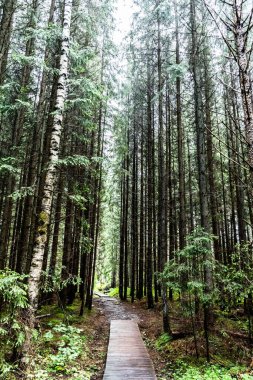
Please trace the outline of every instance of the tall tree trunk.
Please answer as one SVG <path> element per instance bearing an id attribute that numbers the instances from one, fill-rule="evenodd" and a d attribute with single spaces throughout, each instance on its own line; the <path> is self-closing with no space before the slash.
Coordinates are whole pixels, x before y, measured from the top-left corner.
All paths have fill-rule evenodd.
<path id="1" fill-rule="evenodd" d="M 177 120 L 178 142 L 178 156 L 179 194 L 179 248 L 183 249 L 185 245 L 186 231 L 186 222 L 185 199 L 185 180 L 184 157 L 184 139 L 182 121 L 182 115 L 181 92 L 181 80 L 180 76 L 177 76 L 176 81 L 176 88 Z M 177 5 L 175 1 L 176 28 L 176 64 L 178 65 L 181 63 L 180 58 L 180 50 L 179 31 L 179 27 Z"/>
<path id="2" fill-rule="evenodd" d="M 137 269 L 136 264 L 137 257 L 138 251 L 138 234 L 137 230 L 138 226 L 137 211 L 137 152 L 136 129 L 136 125 L 134 125 L 134 129 L 133 134 L 134 134 L 133 141 L 132 167 L 132 188 L 131 195 L 132 193 L 131 212 L 131 248 L 132 252 L 131 259 L 131 302 L 134 302 L 135 297 L 136 283 L 137 283 L 136 278 Z"/>
<path id="3" fill-rule="evenodd" d="M 216 259 L 219 260 L 220 258 L 220 250 L 218 236 L 217 208 L 217 192 L 215 179 L 214 172 L 214 157 L 213 152 L 212 129 L 211 109 L 212 93 L 212 85 L 210 75 L 209 60 L 208 49 L 209 48 L 205 47 L 204 54 L 204 62 L 205 84 L 205 107 L 206 129 L 206 144 L 207 158 L 208 180 L 208 186 L 210 197 L 210 207 L 212 226 L 212 232 L 215 237 L 214 242 L 214 254 Z"/>
<path id="4" fill-rule="evenodd" d="M 144 275 L 144 256 L 145 247 L 144 240 L 145 228 L 144 223 L 145 225 L 144 208 L 144 168 L 144 132 L 143 119 L 142 117 L 141 128 L 141 150 L 140 154 L 141 156 L 140 161 L 141 159 L 140 168 L 140 182 L 141 180 L 140 189 L 140 206 L 139 229 L 139 236 L 140 234 L 139 243 L 139 273 L 138 280 L 139 278 L 138 291 L 138 296 L 137 294 L 138 299 L 142 299 L 143 297 Z"/>
<path id="5" fill-rule="evenodd" d="M 206 152 L 205 127 L 203 117 L 202 89 L 201 74 L 201 60 L 199 48 L 198 28 L 196 18 L 196 0 L 191 0 L 190 7 L 190 12 L 192 52 L 191 57 L 192 69 L 194 84 L 195 119 L 197 143 L 197 157 L 199 189 L 200 210 L 201 224 L 202 228 L 207 232 L 209 232 L 209 219 L 208 217 L 209 213 L 207 187 L 207 171 Z M 211 258 L 209 253 L 204 256 L 204 273 L 205 291 L 208 297 L 212 290 L 212 268 L 210 264 Z M 206 341 L 206 352 L 207 360 L 210 360 L 209 347 L 209 340 L 208 336 L 209 324 L 213 321 L 212 308 L 208 305 L 204 305 L 204 325 Z M 210 252 L 210 248 L 205 251 Z"/>
<path id="6" fill-rule="evenodd" d="M 167 170 L 165 170 L 164 149 L 164 133 L 163 110 L 163 92 L 162 63 L 162 53 L 160 12 L 158 9 L 157 14 L 158 43 L 158 49 L 157 53 L 158 59 L 158 85 L 159 101 L 158 106 L 159 120 L 158 143 L 158 219 L 158 269 L 161 273 L 164 269 L 167 259 L 168 238 L 167 233 L 168 227 L 167 223 L 168 215 L 168 194 L 167 190 L 168 184 L 168 177 Z M 169 308 L 167 298 L 167 286 L 165 282 L 162 282 L 162 290 L 161 288 L 163 304 L 163 326 L 164 332 L 171 334 L 169 315 Z"/>
<path id="7" fill-rule="evenodd" d="M 59 152 L 62 128 L 63 114 L 67 88 L 68 62 L 70 32 L 72 5 L 72 0 L 65 0 L 64 9 L 64 15 L 62 36 L 61 53 L 60 63 L 58 84 L 56 100 L 56 109 L 53 122 L 51 136 L 50 152 L 48 166 L 46 170 L 46 174 L 43 195 L 41 205 L 41 209 L 38 216 L 37 231 L 36 233 L 29 279 L 28 284 L 28 291 L 30 303 L 34 309 L 36 309 L 39 295 L 39 285 L 43 262 L 43 258 L 46 244 L 52 204 L 57 162 L 59 157 Z"/>
<path id="8" fill-rule="evenodd" d="M 37 178 L 36 174 L 37 174 L 36 166 L 38 165 L 38 152 L 40 143 L 41 135 L 40 131 L 41 127 L 44 123 L 45 116 L 46 92 L 48 86 L 47 79 L 47 74 L 44 68 L 40 85 L 39 100 L 38 105 L 36 111 L 37 115 L 36 119 L 34 123 L 34 127 L 32 135 L 30 153 L 30 158 L 27 173 L 27 180 L 26 187 L 34 187 L 35 182 Z M 22 272 L 28 267 L 27 263 L 29 256 L 29 237 L 31 232 L 33 215 L 33 211 L 36 204 L 35 194 L 28 194 L 24 202 L 24 207 L 23 218 L 21 226 L 20 233 L 18 249 L 18 256 L 20 261 L 22 262 L 20 266 Z M 50 25 L 53 21 L 55 2 L 55 0 L 51 0 L 51 4 L 49 14 L 48 25 Z M 49 49 L 47 45 L 44 56 L 44 62 L 48 61 L 49 55 Z"/>
<path id="9" fill-rule="evenodd" d="M 0 86 L 2 85 L 6 74 L 6 70 L 11 37 L 13 21 L 13 17 L 16 7 L 17 0 L 5 0 L 3 3 L 3 9 L 2 16 L 0 24 Z"/>
<path id="10" fill-rule="evenodd" d="M 126 176 L 125 171 L 126 159 L 124 158 L 122 165 L 123 177 L 121 181 L 121 206 L 120 227 L 120 245 L 119 266 L 119 296 L 122 301 L 124 297 L 123 293 L 124 289 L 124 267 L 125 245 L 125 217 L 126 209 L 125 205 L 126 193 Z"/>
<path id="11" fill-rule="evenodd" d="M 127 152 L 126 163 L 126 192 L 125 205 L 125 209 L 124 238 L 124 246 L 125 244 L 124 251 L 125 256 L 124 259 L 124 290 L 123 299 L 127 301 L 127 291 L 129 283 L 128 259 L 129 253 L 128 255 L 129 250 L 128 245 L 128 215 L 129 209 L 128 211 L 129 205 L 129 172 L 130 166 L 129 159 L 129 155 Z M 130 138 L 129 134 L 129 130 L 128 128 L 127 135 L 127 142 L 128 150 L 127 150 L 129 153 L 129 142 Z"/>
<path id="12" fill-rule="evenodd" d="M 152 98 L 151 85 L 151 72 L 150 63 L 148 63 L 147 74 L 148 79 L 147 82 L 147 149 L 146 153 L 147 155 L 147 197 L 148 195 L 147 204 L 147 234 L 148 232 L 147 245 L 147 298 L 148 308 L 154 308 L 153 293 L 153 164 L 152 160 L 153 154 L 153 142 L 152 119 L 152 109 L 151 102 Z"/>
<path id="13" fill-rule="evenodd" d="M 250 28 L 252 28 L 252 24 L 249 25 L 247 30 L 245 31 L 243 16 L 243 0 L 233 0 L 234 22 L 234 36 L 236 48 L 237 61 L 239 69 L 239 74 L 241 93 L 243 107 L 245 128 L 246 130 L 246 136 L 249 149 L 249 162 L 252 178 L 253 180 L 253 97 L 251 80 L 250 75 L 250 61 L 248 49 L 248 42 L 249 38 Z M 249 19 L 252 22 L 251 16 Z"/>

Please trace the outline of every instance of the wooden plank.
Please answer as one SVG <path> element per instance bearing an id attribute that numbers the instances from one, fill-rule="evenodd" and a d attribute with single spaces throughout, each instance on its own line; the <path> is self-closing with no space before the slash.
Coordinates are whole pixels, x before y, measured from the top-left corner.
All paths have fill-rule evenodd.
<path id="1" fill-rule="evenodd" d="M 143 341 L 137 323 L 131 320 L 112 320 L 110 328 L 110 337 L 108 349 L 106 366 L 103 380 L 135 380 L 139 379 L 146 380 L 153 380 L 157 379 L 155 373 L 153 365 Z"/>

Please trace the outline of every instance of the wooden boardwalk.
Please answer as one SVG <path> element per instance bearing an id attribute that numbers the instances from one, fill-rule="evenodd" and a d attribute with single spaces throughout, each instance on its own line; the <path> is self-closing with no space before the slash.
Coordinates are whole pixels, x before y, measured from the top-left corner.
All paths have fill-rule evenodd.
<path id="1" fill-rule="evenodd" d="M 111 320 L 110 337 L 107 358 L 106 367 L 103 380 L 125 380 L 123 379 L 132 380 L 138 379 L 147 380 L 153 380 L 157 379 L 155 373 L 153 365 L 143 341 L 137 323 L 131 320 Z"/>

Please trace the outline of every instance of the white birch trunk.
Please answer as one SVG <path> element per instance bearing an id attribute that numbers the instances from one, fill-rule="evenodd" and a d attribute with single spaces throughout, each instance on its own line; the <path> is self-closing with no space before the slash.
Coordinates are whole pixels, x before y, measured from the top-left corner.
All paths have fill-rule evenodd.
<path id="1" fill-rule="evenodd" d="M 239 66 L 239 73 L 241 93 L 243 107 L 245 127 L 246 133 L 246 137 L 249 149 L 249 163 L 252 175 L 253 177 L 253 96 L 252 91 L 251 80 L 249 70 L 249 58 L 247 52 L 247 35 L 250 31 L 245 31 L 242 24 L 243 19 L 242 10 L 241 0 L 234 0 L 235 29 L 234 32 L 236 48 L 237 58 L 237 62 Z"/>
<path id="2" fill-rule="evenodd" d="M 38 305 L 39 287 L 42 270 L 43 260 L 45 249 L 45 245 L 47 241 L 48 229 L 50 218 L 56 174 L 56 165 L 59 158 L 60 141 L 61 139 L 64 105 L 66 96 L 67 84 L 69 53 L 70 33 L 72 6 L 72 0 L 65 0 L 63 27 L 62 34 L 61 53 L 58 83 L 56 101 L 55 113 L 52 127 L 50 147 L 49 160 L 46 172 L 41 209 L 39 214 L 37 217 L 37 228 L 33 251 L 33 253 L 28 284 L 28 291 L 30 303 L 33 309 L 36 310 Z"/>

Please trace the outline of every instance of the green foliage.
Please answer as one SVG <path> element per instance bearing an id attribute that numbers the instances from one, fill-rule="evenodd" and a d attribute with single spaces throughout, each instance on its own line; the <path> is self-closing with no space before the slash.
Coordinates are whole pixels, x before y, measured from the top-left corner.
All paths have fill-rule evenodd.
<path id="1" fill-rule="evenodd" d="M 16 158 L 12 157 L 7 157 L 3 158 L 0 158 L 0 174 L 16 175 L 19 174 L 20 170 L 17 168 L 16 163 Z"/>
<path id="2" fill-rule="evenodd" d="M 119 295 L 119 288 L 118 287 L 110 289 L 110 291 L 108 295 L 111 297 L 118 297 Z"/>
<path id="3" fill-rule="evenodd" d="M 57 162 L 57 166 L 62 167 L 80 167 L 78 168 L 84 167 L 84 168 L 88 166 L 90 162 L 88 158 L 85 156 L 78 155 L 74 155 L 72 156 L 68 156 L 62 159 L 59 159 Z"/>
<path id="4" fill-rule="evenodd" d="M 181 78 L 186 74 L 187 70 L 187 66 L 183 63 L 176 64 L 176 63 L 174 64 L 170 64 L 167 69 L 168 74 L 169 74 L 172 80 L 176 80 L 176 78 Z"/>
<path id="5" fill-rule="evenodd" d="M 48 323 L 50 330 L 45 331 L 43 335 L 40 339 L 40 346 L 37 354 L 35 357 L 34 370 L 28 375 L 28 379 L 44 380 L 53 379 L 64 376 L 71 376 L 71 379 L 87 380 L 90 379 L 90 372 L 81 369 L 77 361 L 79 358 L 85 360 L 87 350 L 85 346 L 86 338 L 83 334 L 83 330 L 72 326 L 57 322 L 52 321 Z"/>
<path id="6" fill-rule="evenodd" d="M 25 275 L 21 275 L 13 271 L 7 269 L 0 271 L 0 292 L 4 302 L 4 305 L 8 313 L 13 313 L 16 309 L 21 308 L 25 309 L 28 305 L 27 292 L 27 286 L 23 281 L 28 277 Z"/>
<path id="7" fill-rule="evenodd" d="M 81 195 L 77 194 L 73 194 L 75 195 L 69 195 L 68 197 L 72 200 L 74 204 L 78 206 L 80 209 L 85 210 L 85 205 L 87 201 L 87 199 Z"/>
<path id="8" fill-rule="evenodd" d="M 163 350 L 166 345 L 172 340 L 172 338 L 169 334 L 165 333 L 164 333 L 158 338 L 157 339 L 155 343 L 155 347 L 158 349 L 156 350 Z"/>
<path id="9" fill-rule="evenodd" d="M 231 256 L 231 260 L 228 264 L 224 265 L 220 263 L 217 263 L 216 280 L 219 286 L 222 290 L 223 297 L 225 297 L 229 309 L 234 304 L 238 302 L 242 302 L 244 298 L 247 298 L 249 294 L 253 292 L 253 275 L 252 268 L 253 264 L 252 255 L 252 249 L 249 243 L 245 243 L 243 244 L 238 244 L 235 249 L 235 252 Z"/>
<path id="10" fill-rule="evenodd" d="M 11 197 L 14 201 L 19 200 L 28 196 L 29 195 L 33 195 L 34 193 L 34 189 L 31 187 L 21 187 L 21 188 L 12 193 L 9 197 Z"/>
<path id="11" fill-rule="evenodd" d="M 27 286 L 24 281 L 27 276 L 19 274 L 6 268 L 6 270 L 0 270 L 0 291 L 1 297 L 0 334 L 0 370 L 5 376 L 9 376 L 10 372 L 13 370 L 13 366 L 9 364 L 6 358 L 13 353 L 13 351 L 21 347 L 25 339 L 25 327 L 19 313 L 28 307 Z"/>
<path id="12" fill-rule="evenodd" d="M 172 289 L 176 292 L 186 292 L 191 297 L 198 297 L 198 299 L 203 305 L 214 304 L 217 299 L 217 289 L 215 288 L 207 295 L 205 291 L 204 270 L 208 265 L 213 271 L 214 264 L 212 261 L 212 243 L 214 236 L 206 232 L 201 228 L 196 228 L 187 238 L 187 243 L 184 249 L 175 253 L 175 258 L 167 263 L 163 273 L 159 275 L 160 281 L 165 281 L 168 287 Z"/>
<path id="13" fill-rule="evenodd" d="M 58 270 L 55 274 L 51 274 L 46 272 L 42 272 L 42 278 L 40 290 L 45 293 L 55 292 L 59 292 L 63 289 L 67 287 L 69 285 L 80 285 L 82 280 L 79 276 L 70 276 L 64 280 L 62 280 L 61 271 L 62 270 Z M 63 270 L 66 267 L 62 267 Z"/>
<path id="14" fill-rule="evenodd" d="M 70 363 L 74 363 L 75 360 L 82 354 L 85 338 L 82 334 L 82 330 L 74 327 L 63 324 L 59 324 L 59 325 L 52 327 L 51 335 L 47 332 L 44 337 L 48 343 L 49 341 L 55 340 L 56 347 L 56 353 L 48 355 L 48 368 L 49 372 L 70 373 L 67 367 Z M 57 335 L 57 341 L 56 339 Z"/>
<path id="15" fill-rule="evenodd" d="M 253 376 L 249 374 L 241 373 L 246 371 L 243 367 L 238 367 L 224 368 L 218 365 L 210 365 L 196 366 L 188 364 L 184 361 L 177 361 L 177 368 L 174 372 L 173 379 L 176 380 L 232 380 L 236 378 L 239 378 L 244 380 L 248 380 L 253 379 Z"/>

